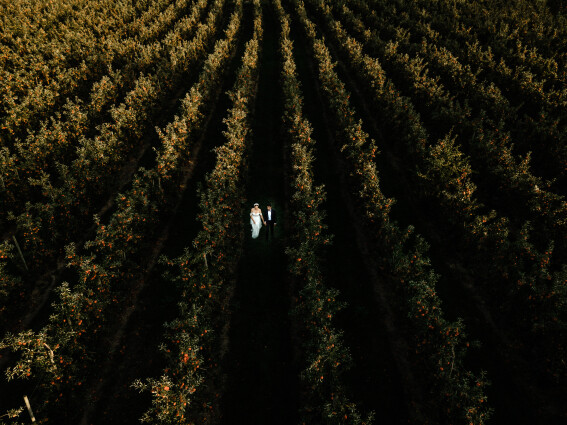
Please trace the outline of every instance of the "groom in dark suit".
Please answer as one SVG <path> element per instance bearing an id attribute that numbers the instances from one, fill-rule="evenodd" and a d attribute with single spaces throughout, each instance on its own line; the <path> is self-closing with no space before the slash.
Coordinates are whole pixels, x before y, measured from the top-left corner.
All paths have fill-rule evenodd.
<path id="1" fill-rule="evenodd" d="M 263 212 L 263 216 L 266 227 L 265 237 L 267 242 L 269 234 L 271 232 L 272 239 L 273 241 L 274 235 L 274 228 L 276 224 L 276 212 L 270 207 L 272 206 L 268 204 L 266 207 L 267 209 Z"/>

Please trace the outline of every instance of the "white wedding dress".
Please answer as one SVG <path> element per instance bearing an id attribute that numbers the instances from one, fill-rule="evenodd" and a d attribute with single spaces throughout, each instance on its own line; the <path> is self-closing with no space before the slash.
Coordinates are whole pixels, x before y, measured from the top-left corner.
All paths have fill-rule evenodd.
<path id="1" fill-rule="evenodd" d="M 259 213 L 251 213 L 251 218 L 250 223 L 252 227 L 252 238 L 255 239 L 259 236 L 260 229 L 262 226 L 261 214 Z"/>

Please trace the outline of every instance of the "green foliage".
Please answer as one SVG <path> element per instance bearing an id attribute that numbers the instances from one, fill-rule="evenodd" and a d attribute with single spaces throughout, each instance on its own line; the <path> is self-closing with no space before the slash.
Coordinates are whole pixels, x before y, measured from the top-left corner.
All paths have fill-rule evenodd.
<path id="1" fill-rule="evenodd" d="M 300 0 L 289 6 L 310 42 L 318 76 L 349 176 L 352 197 L 358 200 L 375 264 L 386 281 L 410 351 L 408 358 L 429 402 L 428 414 L 455 423 L 486 423 L 491 412 L 484 394 L 488 382 L 483 372 L 474 375 L 463 366 L 468 343 L 462 320 L 447 321 L 435 288 L 439 277 L 431 267 L 427 242 L 410 226 L 401 229 L 390 217 L 396 201 L 382 192 L 376 157 L 379 143 L 369 138 L 335 69 L 338 58 L 372 107 L 371 114 L 389 151 L 400 156 L 412 193 L 437 212 L 464 253 L 463 262 L 483 297 L 500 300 L 499 308 L 523 347 L 521 354 L 536 362 L 544 377 L 561 384 L 565 379 L 567 288 L 567 204 L 563 187 L 567 177 L 567 133 L 565 129 L 567 24 L 564 1 L 342 0 L 309 0 L 309 13 Z M 97 378 L 96 366 L 106 357 L 105 344 L 114 334 L 126 302 L 146 275 L 151 248 L 192 172 L 195 149 L 224 81 L 246 17 L 241 0 L 229 5 L 223 0 L 92 1 L 85 7 L 69 1 L 34 2 L 18 0 L 3 10 L 0 79 L 0 223 L 4 240 L 0 245 L 0 315 L 3 327 L 16 329 L 11 308 L 38 302 L 42 288 L 55 287 L 48 317 L 38 329 L 3 334 L 0 349 L 12 351 L 7 378 L 29 380 L 40 400 L 37 410 L 71 418 Z M 227 320 L 227 298 L 244 237 L 240 220 L 263 28 L 259 1 L 254 1 L 253 37 L 246 45 L 236 82 L 229 95 L 232 106 L 224 120 L 226 144 L 214 150 L 218 161 L 199 191 L 201 229 L 190 248 L 174 260 L 164 259 L 169 277 L 182 291 L 178 318 L 166 324 L 163 350 L 168 364 L 161 377 L 136 382 L 135 388 L 152 394 L 152 405 L 141 419 L 148 423 L 204 423 L 219 414 L 213 390 L 222 353 L 218 331 Z M 315 159 L 313 129 L 302 113 L 303 100 L 294 62 L 289 18 L 279 0 L 274 1 L 281 24 L 281 70 L 294 228 L 287 251 L 290 272 L 302 285 L 294 312 L 304 325 L 302 418 L 305 423 L 370 424 L 374 415 L 362 415 L 342 382 L 353 359 L 333 319 L 343 306 L 338 292 L 326 287 L 321 277 L 321 262 L 332 239 L 325 224 L 325 187 L 314 183 L 312 164 Z M 172 121 L 152 130 L 182 86 L 196 78 Z M 157 142 L 149 169 L 135 167 L 151 140 Z M 66 262 L 69 283 L 44 284 Z M 23 408 L 0 415 L 0 421 L 15 424 Z"/>

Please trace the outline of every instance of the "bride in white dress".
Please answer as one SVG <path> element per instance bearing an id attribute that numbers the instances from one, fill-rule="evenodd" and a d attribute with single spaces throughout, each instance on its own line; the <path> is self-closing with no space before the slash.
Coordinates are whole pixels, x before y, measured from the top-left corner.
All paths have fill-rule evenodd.
<path id="1" fill-rule="evenodd" d="M 263 215 L 258 203 L 255 203 L 253 208 L 251 209 L 250 218 L 251 218 L 250 223 L 252 227 L 252 238 L 255 239 L 258 237 L 260 230 L 264 221 Z"/>

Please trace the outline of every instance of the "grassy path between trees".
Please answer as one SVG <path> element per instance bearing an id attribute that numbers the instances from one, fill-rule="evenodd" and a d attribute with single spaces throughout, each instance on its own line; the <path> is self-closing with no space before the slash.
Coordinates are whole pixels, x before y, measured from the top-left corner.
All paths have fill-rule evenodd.
<path id="1" fill-rule="evenodd" d="M 258 239 L 252 240 L 249 224 L 249 209 L 244 210 L 242 218 L 245 224 L 247 235 L 237 277 L 236 287 L 231 306 L 231 328 L 229 332 L 229 351 L 226 355 L 224 369 L 228 376 L 222 405 L 223 423 L 232 425 L 239 424 L 288 424 L 297 423 L 297 372 L 294 368 L 290 329 L 287 260 L 284 253 L 286 232 L 285 225 L 285 190 L 283 148 L 279 131 L 281 123 L 281 110 L 278 85 L 279 74 L 277 24 L 272 8 L 264 4 L 264 43 L 260 67 L 260 75 L 252 138 L 253 144 L 249 162 L 249 178 L 247 188 L 247 204 L 251 208 L 256 201 L 265 212 L 267 203 L 271 203 L 278 216 L 274 240 L 266 243 L 264 227 Z"/>

